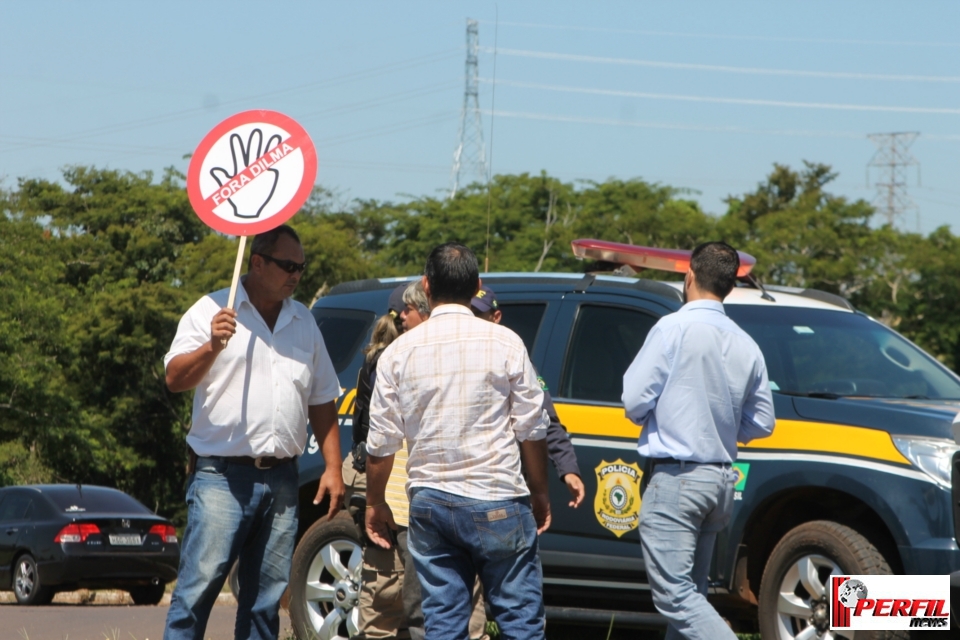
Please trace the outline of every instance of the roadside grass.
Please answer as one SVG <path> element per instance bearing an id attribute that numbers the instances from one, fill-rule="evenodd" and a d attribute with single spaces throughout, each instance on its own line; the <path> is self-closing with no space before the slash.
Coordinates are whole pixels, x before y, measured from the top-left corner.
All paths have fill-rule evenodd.
<path id="1" fill-rule="evenodd" d="M 105 640 L 126 640 L 118 628 L 109 628 L 103 634 Z M 21 628 L 18 633 L 23 640 L 30 640 L 29 634 L 25 628 Z M 280 640 L 298 640 L 292 635 L 288 637 Z M 131 640 L 139 640 L 132 633 L 128 633 Z M 69 635 L 65 635 L 61 640 L 69 640 Z"/>
<path id="2" fill-rule="evenodd" d="M 52 604 L 98 605 L 122 605 L 133 606 L 133 602 L 127 591 L 118 589 L 78 589 L 71 591 L 62 591 L 55 594 Z M 12 591 L 0 591 L 0 604 L 13 604 L 17 601 Z M 221 591 L 221 600 L 217 603 L 233 602 L 232 598 L 226 598 L 225 594 L 232 595 L 228 585 L 225 584 Z M 165 592 L 168 601 L 176 582 L 166 583 Z"/>

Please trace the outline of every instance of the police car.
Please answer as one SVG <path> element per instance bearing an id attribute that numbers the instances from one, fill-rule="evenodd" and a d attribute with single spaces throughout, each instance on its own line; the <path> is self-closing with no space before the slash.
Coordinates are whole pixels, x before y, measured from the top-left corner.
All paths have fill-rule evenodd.
<path id="1" fill-rule="evenodd" d="M 760 285 L 749 273 L 753 258 L 742 256 L 741 282 L 725 301 L 726 313 L 756 340 L 766 359 L 778 422 L 772 436 L 740 447 L 734 512 L 731 523 L 718 538 L 711 575 L 711 600 L 738 631 L 761 631 L 764 638 L 786 640 L 826 636 L 829 625 L 827 585 L 831 574 L 947 574 L 960 570 L 960 449 L 950 425 L 960 408 L 960 378 L 889 327 L 854 309 L 846 299 L 823 291 Z M 505 324 L 523 338 L 533 362 L 551 391 L 559 416 L 572 436 L 588 497 L 578 510 L 569 509 L 566 487 L 551 474 L 553 525 L 540 541 L 548 619 L 608 622 L 613 611 L 618 625 L 655 626 L 665 624 L 651 603 L 637 531 L 642 470 L 635 446 L 640 429 L 625 418 L 621 402 L 622 376 L 658 319 L 682 306 L 682 283 L 600 274 L 491 273 L 480 276 L 496 292 Z M 361 561 L 359 524 L 344 514 L 330 522 L 322 517 L 327 507 L 311 505 L 324 464 L 313 438 L 301 461 L 301 530 L 291 582 L 290 613 L 299 638 L 347 638 L 356 633 L 356 607 Z M 403 279 L 378 279 L 339 284 L 312 308 L 343 386 L 353 387 L 374 320 L 386 310 L 388 293 Z M 691 252 L 646 248 L 580 239 L 572 244 L 578 257 L 622 265 L 685 272 Z M 351 389 L 340 399 L 341 441 L 345 454 L 350 442 Z"/>

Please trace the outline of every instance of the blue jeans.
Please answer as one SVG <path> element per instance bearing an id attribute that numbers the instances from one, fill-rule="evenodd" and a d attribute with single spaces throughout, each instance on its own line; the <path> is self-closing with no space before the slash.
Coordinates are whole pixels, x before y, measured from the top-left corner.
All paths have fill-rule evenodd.
<path id="1" fill-rule="evenodd" d="M 233 563 L 239 558 L 238 576 L 240 589 L 235 634 L 236 639 L 276 639 L 279 633 L 279 601 L 288 583 L 297 528 L 298 486 L 298 467 L 295 461 L 264 470 L 228 462 L 223 459 L 201 457 L 187 487 L 188 520 L 182 543 L 179 572 L 166 622 L 164 640 L 204 639 L 208 617 Z"/>
<path id="2" fill-rule="evenodd" d="M 466 640 L 472 608 L 472 591 L 478 573 L 502 640 L 543 640 L 545 622 L 542 592 L 542 571 L 539 559 L 536 524 L 527 498 L 498 501 L 481 501 L 426 488 L 412 488 L 409 518 L 409 546 L 423 594 L 422 606 L 427 640 Z"/>
<path id="3" fill-rule="evenodd" d="M 686 464 L 658 464 L 642 498 L 640 517 L 640 531 L 644 560 L 655 606 L 669 621 L 666 640 L 685 638 L 692 640 L 735 640 L 736 636 L 707 600 L 708 574 L 717 534 L 729 521 L 732 513 L 733 489 L 737 476 L 728 466 Z"/>

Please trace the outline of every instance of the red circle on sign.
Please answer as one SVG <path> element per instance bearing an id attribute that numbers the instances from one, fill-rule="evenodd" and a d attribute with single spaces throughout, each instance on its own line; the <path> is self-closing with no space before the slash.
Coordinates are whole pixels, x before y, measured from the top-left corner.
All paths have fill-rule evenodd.
<path id="1" fill-rule="evenodd" d="M 314 186 L 318 164 L 316 150 L 308 134 L 299 123 L 284 114 L 268 110 L 252 110 L 233 115 L 217 125 L 201 141 L 191 159 L 187 174 L 187 193 L 193 209 L 204 223 L 220 233 L 237 236 L 248 236 L 266 232 L 284 223 L 296 213 L 307 200 Z M 280 175 L 277 170 L 270 167 L 288 154 L 300 151 L 303 159 L 303 171 L 298 185 L 291 185 L 288 180 L 284 191 L 286 200 L 278 210 L 275 202 L 272 208 L 276 210 L 261 219 L 260 213 L 266 206 L 266 201 L 254 215 L 250 210 L 240 215 L 233 199 L 258 176 L 270 171 L 276 175 L 272 189 L 267 197 L 267 202 L 275 195 Z M 245 125 L 264 125 L 281 130 L 287 134 L 274 149 L 255 156 L 251 155 L 253 144 L 253 133 L 248 139 L 248 146 L 244 148 L 242 136 L 230 133 Z M 229 175 L 229 167 L 214 167 L 221 172 L 219 177 L 210 172 L 218 187 L 211 190 L 211 182 L 205 184 L 208 192 L 205 198 L 202 187 L 202 171 L 207 157 L 218 143 L 223 143 L 228 136 L 227 144 L 231 151 L 241 150 L 240 158 L 233 152 L 233 176 Z M 235 214 L 231 220 L 213 211 L 222 205 L 227 201 Z M 285 148 L 291 148 L 289 152 L 281 153 Z M 260 142 L 264 135 L 260 131 Z"/>

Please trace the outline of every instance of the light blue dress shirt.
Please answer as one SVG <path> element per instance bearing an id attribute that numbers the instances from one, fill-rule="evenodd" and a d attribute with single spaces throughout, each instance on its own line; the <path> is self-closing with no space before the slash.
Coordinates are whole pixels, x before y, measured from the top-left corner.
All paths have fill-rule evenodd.
<path id="1" fill-rule="evenodd" d="M 663 317 L 650 331 L 642 348 L 624 375 L 622 397 L 627 417 L 642 427 L 637 450 L 642 457 L 667 457 L 698 462 L 731 462 L 737 459 L 737 442 L 744 443 L 771 435 L 775 422 L 774 408 L 763 355 L 754 340 L 726 315 L 722 304 L 715 301 L 699 300 L 688 303 L 675 313 Z"/>

